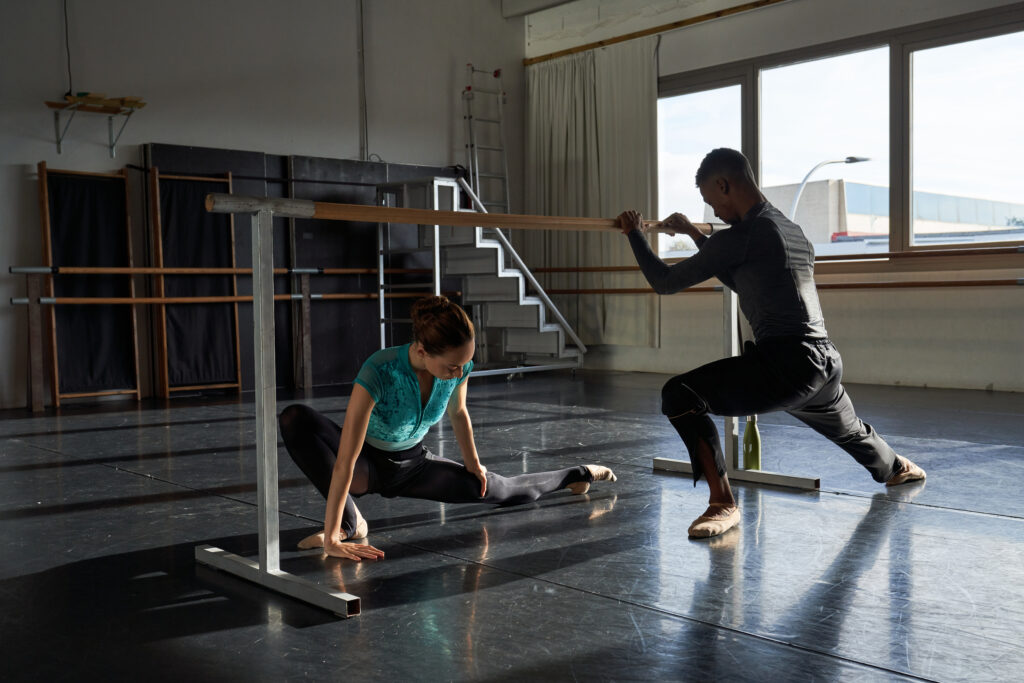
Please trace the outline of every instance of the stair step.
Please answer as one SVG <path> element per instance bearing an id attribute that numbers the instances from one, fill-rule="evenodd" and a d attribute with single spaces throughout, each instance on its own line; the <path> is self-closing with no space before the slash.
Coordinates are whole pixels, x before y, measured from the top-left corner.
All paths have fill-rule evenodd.
<path id="1" fill-rule="evenodd" d="M 476 228 L 462 227 L 442 226 L 438 229 L 441 246 L 458 245 L 464 245 L 475 246 L 480 229 Z M 424 228 L 421 232 L 421 236 L 420 240 L 422 245 L 428 247 L 433 247 L 433 228 Z"/>
<path id="2" fill-rule="evenodd" d="M 543 314 L 538 301 L 526 301 L 521 304 L 517 302 L 494 302 L 487 305 L 485 311 L 485 325 L 492 327 L 525 328 L 538 329 L 544 321 Z"/>
<path id="3" fill-rule="evenodd" d="M 501 254 L 499 250 L 491 248 L 460 247 L 446 247 L 444 253 L 444 264 L 445 274 L 450 275 L 489 274 L 494 275 L 497 271 Z"/>
<path id="4" fill-rule="evenodd" d="M 556 356 L 540 355 L 535 355 L 525 354 L 521 359 L 524 364 L 538 364 L 549 363 L 553 361 L 578 361 L 580 357 L 578 350 L 574 347 L 565 347 L 560 354 Z"/>
<path id="5" fill-rule="evenodd" d="M 464 278 L 463 295 L 463 301 L 467 303 L 512 302 L 519 302 L 522 286 L 522 277 L 503 277 L 479 275 L 468 275 Z"/>
<path id="6" fill-rule="evenodd" d="M 508 328 L 505 331 L 505 342 L 504 347 L 506 352 L 517 353 L 537 353 L 557 355 L 563 346 L 561 340 L 562 336 L 560 329 L 548 331 L 539 331 L 534 329 Z"/>

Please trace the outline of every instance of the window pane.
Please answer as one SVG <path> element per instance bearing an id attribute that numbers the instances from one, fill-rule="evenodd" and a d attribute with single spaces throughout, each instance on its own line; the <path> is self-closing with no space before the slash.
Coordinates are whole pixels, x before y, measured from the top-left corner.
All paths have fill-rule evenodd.
<path id="1" fill-rule="evenodd" d="M 1024 156 L 1024 135 L 1020 135 L 1024 96 L 1024 32 L 914 52 L 912 56 L 913 77 L 912 164 L 913 191 L 912 244 L 973 243 L 1024 239 L 1024 173 L 1020 161 Z"/>
<path id="2" fill-rule="evenodd" d="M 675 212 L 682 213 L 695 222 L 718 221 L 705 206 L 694 180 L 697 169 L 704 157 L 712 148 L 723 147 L 741 149 L 741 86 L 735 85 L 696 93 L 658 99 L 658 127 L 659 197 L 658 218 L 663 218 Z M 664 257 L 683 256 L 696 249 L 690 237 L 659 235 L 659 254 Z"/>
<path id="3" fill-rule="evenodd" d="M 889 132 L 889 48 L 884 47 L 761 71 L 761 154 L 762 188 L 769 201 L 803 228 L 818 254 L 880 252 L 888 250 L 889 215 Z M 848 158 L 869 159 L 845 163 Z M 799 193 L 794 217 L 792 208 Z"/>

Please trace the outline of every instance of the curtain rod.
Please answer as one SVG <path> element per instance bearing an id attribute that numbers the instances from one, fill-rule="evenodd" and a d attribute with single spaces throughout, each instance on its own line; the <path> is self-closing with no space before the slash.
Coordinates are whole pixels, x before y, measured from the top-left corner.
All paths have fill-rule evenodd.
<path id="1" fill-rule="evenodd" d="M 754 0 L 737 6 L 720 10 L 635 32 L 557 51 L 552 53 L 524 59 L 522 63 L 526 66 L 593 49 L 661 33 L 728 16 L 780 3 L 787 0 Z"/>

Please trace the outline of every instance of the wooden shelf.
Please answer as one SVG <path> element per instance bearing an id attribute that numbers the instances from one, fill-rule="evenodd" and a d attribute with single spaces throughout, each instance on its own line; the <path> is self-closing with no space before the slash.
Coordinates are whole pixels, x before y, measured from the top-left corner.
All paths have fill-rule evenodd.
<path id="1" fill-rule="evenodd" d="M 45 105 L 54 111 L 54 120 L 56 144 L 58 154 L 62 154 L 62 142 L 76 113 L 81 112 L 108 115 L 108 146 L 111 159 L 116 156 L 116 145 L 131 115 L 146 104 L 141 98 L 133 96 L 117 98 L 107 98 L 104 94 L 81 93 L 77 95 L 66 95 L 64 101 L 45 101 Z M 124 120 L 115 136 L 113 121 L 115 116 L 123 116 Z M 61 126 L 61 112 L 70 112 L 66 122 Z"/>

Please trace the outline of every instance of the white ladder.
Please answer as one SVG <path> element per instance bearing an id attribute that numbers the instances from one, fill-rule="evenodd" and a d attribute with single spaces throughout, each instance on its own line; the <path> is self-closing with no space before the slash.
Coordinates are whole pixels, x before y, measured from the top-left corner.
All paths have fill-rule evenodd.
<path id="1" fill-rule="evenodd" d="M 470 186 L 489 212 L 509 213 L 509 198 L 508 171 L 503 114 L 507 96 L 502 84 L 501 69 L 494 70 L 480 69 L 467 63 L 467 84 L 462 93 L 466 131 L 466 164 Z"/>

